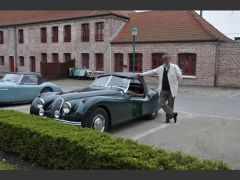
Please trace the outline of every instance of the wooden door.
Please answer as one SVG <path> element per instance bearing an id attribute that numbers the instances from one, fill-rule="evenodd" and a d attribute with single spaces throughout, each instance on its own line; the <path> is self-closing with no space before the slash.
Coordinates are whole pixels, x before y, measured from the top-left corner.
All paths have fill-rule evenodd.
<path id="1" fill-rule="evenodd" d="M 123 72 L 123 54 L 121 53 L 115 53 L 115 72 Z"/>
<path id="2" fill-rule="evenodd" d="M 31 56 L 30 59 L 30 71 L 32 72 L 36 72 L 36 61 L 34 56 Z"/>
<path id="3" fill-rule="evenodd" d="M 14 72 L 15 70 L 14 58 L 15 57 L 11 56 L 9 58 L 9 70 L 10 72 Z"/>

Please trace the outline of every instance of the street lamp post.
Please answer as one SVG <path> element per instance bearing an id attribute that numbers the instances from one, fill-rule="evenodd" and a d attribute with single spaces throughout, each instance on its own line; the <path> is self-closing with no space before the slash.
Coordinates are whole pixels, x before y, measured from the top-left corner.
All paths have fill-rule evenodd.
<path id="1" fill-rule="evenodd" d="M 132 27 L 131 34 L 132 32 L 133 42 L 133 63 L 132 61 L 133 65 L 133 74 L 135 71 L 135 41 L 137 33 L 137 27 Z"/>

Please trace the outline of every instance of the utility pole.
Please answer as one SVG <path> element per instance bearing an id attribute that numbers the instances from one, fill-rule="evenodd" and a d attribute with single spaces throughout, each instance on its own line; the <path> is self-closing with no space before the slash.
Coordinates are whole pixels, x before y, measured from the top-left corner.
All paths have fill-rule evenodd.
<path id="1" fill-rule="evenodd" d="M 202 10 L 200 10 L 200 15 L 202 18 Z"/>

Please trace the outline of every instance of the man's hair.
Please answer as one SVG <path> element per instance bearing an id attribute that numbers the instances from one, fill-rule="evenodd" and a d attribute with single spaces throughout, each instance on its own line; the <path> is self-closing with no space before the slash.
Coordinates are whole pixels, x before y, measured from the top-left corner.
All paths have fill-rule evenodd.
<path id="1" fill-rule="evenodd" d="M 166 53 L 165 52 L 162 56 L 162 60 L 163 59 L 165 58 L 170 59 L 170 56 Z"/>

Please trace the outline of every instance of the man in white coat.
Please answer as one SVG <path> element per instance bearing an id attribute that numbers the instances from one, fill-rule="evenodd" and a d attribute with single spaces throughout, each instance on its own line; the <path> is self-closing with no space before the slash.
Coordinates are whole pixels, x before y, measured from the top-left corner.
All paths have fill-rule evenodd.
<path id="1" fill-rule="evenodd" d="M 178 83 L 182 78 L 182 74 L 180 69 L 177 65 L 170 63 L 170 56 L 166 54 L 165 53 L 162 57 L 163 61 L 164 64 L 157 68 L 143 73 L 140 75 L 158 75 L 159 77 L 159 86 L 160 102 L 161 108 L 165 111 L 166 115 L 166 123 L 170 123 L 170 119 L 172 119 L 173 117 L 175 124 L 177 121 L 177 115 L 179 114 L 173 111 L 174 107 L 174 103 L 175 97 L 177 94 L 178 87 Z M 168 103 L 165 102 L 169 101 L 168 102 Z"/>

